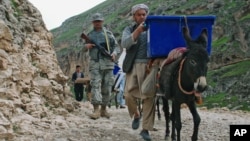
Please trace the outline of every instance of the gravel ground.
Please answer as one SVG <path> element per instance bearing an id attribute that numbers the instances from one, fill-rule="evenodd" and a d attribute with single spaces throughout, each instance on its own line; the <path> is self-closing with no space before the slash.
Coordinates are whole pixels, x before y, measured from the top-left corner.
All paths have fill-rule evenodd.
<path id="1" fill-rule="evenodd" d="M 131 127 L 132 120 L 129 116 L 126 108 L 124 109 L 117 109 L 113 106 L 107 110 L 113 115 L 110 119 L 102 118 L 97 120 L 93 120 L 88 118 L 87 113 L 91 113 L 92 107 L 89 103 L 85 102 L 86 103 L 80 103 L 80 108 L 73 113 L 69 114 L 63 118 L 57 117 L 52 117 L 50 120 L 51 123 L 55 123 L 53 129 L 44 127 L 42 123 L 39 123 L 38 126 L 31 135 L 20 136 L 20 140 L 28 140 L 49 141 L 143 141 L 139 134 L 141 130 L 141 126 L 138 130 L 132 130 Z M 230 111 L 226 108 L 211 109 L 209 110 L 203 107 L 198 109 L 201 118 L 201 122 L 199 130 L 198 141 L 229 141 L 229 125 L 234 124 L 250 124 L 250 112 L 236 111 Z M 191 114 L 189 112 L 188 108 L 182 108 L 181 112 L 182 120 L 182 124 L 181 137 L 182 141 L 190 141 L 193 129 L 193 122 Z M 158 120 L 156 115 L 155 127 L 159 131 L 151 131 L 150 133 L 153 141 L 164 141 L 165 122 L 163 117 L 162 120 Z M 167 140 L 171 141 L 169 138 Z"/>

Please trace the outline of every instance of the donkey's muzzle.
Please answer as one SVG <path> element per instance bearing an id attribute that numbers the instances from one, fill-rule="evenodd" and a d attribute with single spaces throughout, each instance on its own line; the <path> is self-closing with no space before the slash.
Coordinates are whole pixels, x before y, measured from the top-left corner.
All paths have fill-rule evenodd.
<path id="1" fill-rule="evenodd" d="M 195 90 L 198 92 L 202 92 L 206 90 L 207 88 L 207 86 L 206 77 L 202 76 L 198 78 L 194 85 Z"/>
<path id="2" fill-rule="evenodd" d="M 206 90 L 208 88 L 207 84 L 206 86 L 202 86 L 198 85 L 197 90 L 198 92 L 202 92 Z"/>

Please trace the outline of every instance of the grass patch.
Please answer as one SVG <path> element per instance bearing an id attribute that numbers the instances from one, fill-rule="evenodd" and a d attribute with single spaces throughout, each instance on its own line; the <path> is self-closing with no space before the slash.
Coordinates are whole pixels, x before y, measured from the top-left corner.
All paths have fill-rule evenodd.
<path id="1" fill-rule="evenodd" d="M 68 53 L 69 48 L 64 48 L 58 51 L 57 52 L 58 55 L 63 55 Z"/>
<path id="2" fill-rule="evenodd" d="M 246 60 L 238 63 L 227 66 L 225 66 L 221 68 L 214 70 L 209 70 L 207 74 L 207 81 L 210 86 L 215 87 L 216 87 L 217 83 L 218 80 L 231 78 L 234 77 L 239 77 L 245 74 L 249 71 L 248 67 L 250 66 L 250 60 Z"/>
<path id="3" fill-rule="evenodd" d="M 229 77 L 234 77 L 241 76 L 243 74 L 247 73 L 249 69 L 250 63 L 249 59 L 248 61 L 244 61 L 240 62 L 239 63 L 224 67 L 223 69 L 225 69 L 225 73 L 220 77 L 224 78 Z"/>
<path id="4" fill-rule="evenodd" d="M 204 106 L 208 108 L 208 109 L 215 108 L 219 108 L 226 107 L 232 110 L 236 108 L 236 110 L 239 110 L 250 111 L 250 109 L 249 102 L 244 102 L 246 101 L 240 100 L 240 98 L 238 96 L 234 95 L 228 95 L 225 93 L 220 93 L 212 95 L 211 95 L 204 98 L 203 100 L 203 104 L 199 106 Z"/>
<path id="5" fill-rule="evenodd" d="M 21 12 L 18 8 L 19 5 L 13 0 L 11 0 L 11 6 L 12 6 L 14 11 L 15 11 L 14 15 L 16 16 L 14 17 L 20 17 L 21 16 Z"/>
<path id="6" fill-rule="evenodd" d="M 222 45 L 224 45 L 229 41 L 229 37 L 225 36 L 223 36 L 223 37 L 219 39 L 212 42 L 213 49 L 214 48 L 216 48 L 220 50 L 221 51 L 225 51 L 227 48 L 227 46 L 222 47 L 224 46 Z M 218 48 L 221 47 L 220 49 Z"/>
<path id="7" fill-rule="evenodd" d="M 67 32 L 63 32 L 65 33 L 60 35 L 62 36 L 57 36 L 59 37 L 55 40 L 54 40 L 53 44 L 56 46 L 58 44 L 63 42 L 68 41 L 73 38 L 76 38 L 78 34 L 78 38 L 80 39 L 80 35 L 79 31 L 80 31 L 82 30 L 76 27 L 74 28 L 67 29 L 69 30 Z"/>
<path id="8" fill-rule="evenodd" d="M 74 86 L 72 86 L 74 85 L 70 86 L 70 92 L 74 95 L 72 96 L 76 96 L 74 94 Z"/>
<path id="9" fill-rule="evenodd" d="M 13 132 L 16 133 L 21 129 L 19 125 L 14 124 L 13 127 Z"/>
<path id="10" fill-rule="evenodd" d="M 250 14 L 249 14 L 245 16 L 240 19 L 240 21 L 242 21 L 250 19 Z"/>
<path id="11" fill-rule="evenodd" d="M 227 105 L 225 104 L 227 103 L 223 102 L 225 98 L 225 93 L 218 93 L 220 94 L 210 95 L 212 96 L 207 96 L 207 97 L 203 99 L 203 106 L 205 106 L 210 109 L 210 108 L 219 107 L 217 106 L 221 107 L 225 107 Z"/>

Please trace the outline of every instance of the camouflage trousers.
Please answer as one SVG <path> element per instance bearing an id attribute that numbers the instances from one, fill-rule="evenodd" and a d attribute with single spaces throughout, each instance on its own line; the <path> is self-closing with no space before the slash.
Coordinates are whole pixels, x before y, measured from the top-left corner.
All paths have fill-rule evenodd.
<path id="1" fill-rule="evenodd" d="M 91 70 L 90 73 L 91 77 L 90 75 L 91 81 L 90 79 L 91 90 L 92 96 L 91 103 L 95 105 L 108 105 L 110 98 L 112 86 L 114 84 L 114 80 L 113 71 L 112 69 L 107 69 L 103 70 Z"/>

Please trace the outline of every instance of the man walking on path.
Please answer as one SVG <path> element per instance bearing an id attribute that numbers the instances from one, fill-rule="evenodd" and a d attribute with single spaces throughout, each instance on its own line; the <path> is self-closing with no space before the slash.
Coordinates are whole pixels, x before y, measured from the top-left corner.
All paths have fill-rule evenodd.
<path id="1" fill-rule="evenodd" d="M 142 118 L 142 130 L 140 134 L 144 140 L 150 141 L 151 138 L 148 131 L 153 130 L 154 125 L 155 111 L 154 97 L 149 97 L 142 94 L 141 90 L 141 86 L 146 77 L 146 71 L 148 59 L 147 56 L 147 32 L 145 28 L 144 23 L 148 14 L 149 10 L 148 6 L 144 4 L 138 4 L 133 6 L 131 12 L 135 23 L 131 26 L 127 26 L 124 30 L 122 36 L 121 42 L 121 46 L 126 49 L 126 54 L 130 53 L 130 50 L 136 48 L 136 54 L 133 66 L 131 71 L 126 74 L 126 79 L 125 98 L 129 113 L 131 118 L 133 118 L 132 127 L 134 129 L 138 129 L 139 127 L 141 116 Z M 137 101 L 142 99 L 142 115 L 140 115 L 140 111 L 138 111 L 138 106 Z"/>
<path id="2" fill-rule="evenodd" d="M 103 27 L 104 17 L 99 13 L 95 13 L 92 17 L 93 30 L 89 32 L 87 36 L 89 37 L 91 41 L 95 41 L 94 42 L 86 42 L 84 45 L 84 50 L 89 52 L 90 59 L 89 64 L 90 77 L 91 93 L 92 94 L 91 103 L 93 104 L 94 110 L 92 114 L 89 114 L 89 117 L 93 119 L 98 119 L 100 116 L 108 118 L 111 116 L 107 111 L 107 106 L 109 102 L 111 93 L 112 85 L 114 84 L 114 80 L 113 71 L 115 63 L 114 62 L 115 58 L 120 51 L 116 40 L 112 32 Z M 105 51 L 106 54 L 105 54 L 101 51 Z M 107 57 L 107 53 L 109 54 Z M 100 107 L 101 105 L 101 109 L 99 109 Z"/>
<path id="3" fill-rule="evenodd" d="M 84 78 L 84 74 L 81 72 L 81 68 L 80 65 L 77 65 L 76 67 L 76 71 L 73 73 L 72 78 L 72 82 L 74 83 L 74 87 L 75 99 L 78 101 L 82 101 L 83 97 L 84 87 L 83 88 L 83 83 L 76 83 L 77 78 Z"/>

